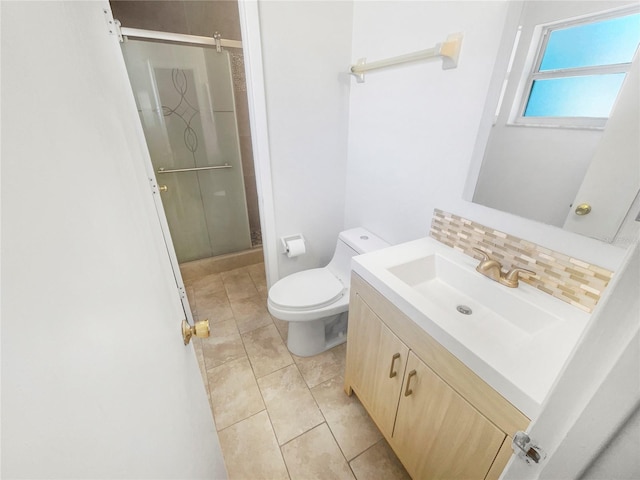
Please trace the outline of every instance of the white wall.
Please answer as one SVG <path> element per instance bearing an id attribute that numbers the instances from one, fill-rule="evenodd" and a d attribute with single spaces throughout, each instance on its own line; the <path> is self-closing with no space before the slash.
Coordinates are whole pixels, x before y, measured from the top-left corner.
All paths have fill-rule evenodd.
<path id="1" fill-rule="evenodd" d="M 345 226 L 363 225 L 392 243 L 402 242 L 427 235 L 434 208 L 441 208 L 564 253 L 613 269 L 620 265 L 625 251 L 594 240 L 463 200 L 463 192 L 508 7 L 505 1 L 454 1 L 382 2 L 355 2 L 352 62 L 361 57 L 375 60 L 427 48 L 454 32 L 464 32 L 464 39 L 457 69 L 443 71 L 437 62 L 413 64 L 367 74 L 365 84 L 352 84 L 350 97 L 349 146 Z"/>
<path id="2" fill-rule="evenodd" d="M 332 255 L 338 234 L 343 229 L 347 154 L 348 104 L 350 80 L 345 73 L 349 67 L 351 47 L 352 3 L 344 1 L 268 1 L 259 3 L 260 23 L 268 121 L 275 224 L 275 238 L 265 238 L 269 242 L 279 242 L 279 237 L 300 233 L 307 239 L 307 254 L 291 259 L 278 253 L 278 278 L 293 272 L 326 264 Z M 271 246 L 277 249 L 281 247 L 277 244 Z"/>
<path id="3" fill-rule="evenodd" d="M 334 248 L 336 235 L 341 229 L 362 225 L 393 244 L 427 235 L 433 208 L 442 208 L 553 249 L 613 269 L 619 266 L 625 251 L 594 240 L 463 200 L 463 193 L 508 7 L 506 1 L 445 1 L 387 1 L 323 2 L 262 1 L 259 5 L 272 173 L 275 233 L 266 239 L 272 249 L 279 249 L 278 237 L 300 232 L 307 238 L 308 254 L 291 260 L 277 253 L 278 278 L 299 270 L 319 266 L 327 262 Z M 465 33 L 458 69 L 443 71 L 438 61 L 412 64 L 367 74 L 364 85 L 343 73 L 361 57 L 375 60 L 428 48 L 455 32 Z"/>
<path id="4" fill-rule="evenodd" d="M 410 240 L 427 235 L 433 208 L 442 206 L 444 199 L 459 195 L 460 181 L 466 178 L 466 168 L 472 152 L 506 12 L 506 2 L 463 2 L 427 1 L 423 2 L 355 2 L 352 61 L 364 56 L 371 61 L 429 48 L 455 31 L 464 33 L 458 69 L 442 70 L 440 61 L 422 62 L 366 74 L 365 84 L 352 84 L 350 110 L 349 165 L 347 188 L 346 222 L 348 226 L 362 224 L 393 243 Z"/>
<path id="5" fill-rule="evenodd" d="M 508 114 L 504 108 L 494 128 L 485 152 L 485 156 L 474 197 L 475 202 L 558 227 L 562 227 L 596 148 L 602 137 L 602 132 L 595 130 L 542 128 L 538 127 L 514 127 L 506 123 Z"/>
<path id="6" fill-rule="evenodd" d="M 640 415 L 640 405 L 632 415 L 628 418 L 624 425 L 607 446 L 588 469 L 581 478 L 581 480 L 599 480 L 606 478 L 621 480 L 637 480 L 640 476 L 640 458 L 637 454 L 640 449 Z"/>

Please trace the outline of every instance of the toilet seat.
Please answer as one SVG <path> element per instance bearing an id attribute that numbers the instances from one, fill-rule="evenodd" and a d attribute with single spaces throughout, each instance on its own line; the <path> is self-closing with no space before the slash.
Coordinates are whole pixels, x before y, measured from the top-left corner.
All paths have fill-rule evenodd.
<path id="1" fill-rule="evenodd" d="M 269 301 L 274 307 L 285 310 L 312 310 L 322 308 L 335 302 L 343 296 L 348 289 L 344 285 L 337 277 L 326 268 L 317 268 L 292 274 L 276 282 L 269 291 Z"/>

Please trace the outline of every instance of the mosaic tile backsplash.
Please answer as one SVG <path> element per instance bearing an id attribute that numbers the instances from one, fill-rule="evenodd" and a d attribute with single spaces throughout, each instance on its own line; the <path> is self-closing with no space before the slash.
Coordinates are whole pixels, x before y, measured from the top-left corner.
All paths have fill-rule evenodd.
<path id="1" fill-rule="evenodd" d="M 480 260 L 480 255 L 471 248 L 480 248 L 501 262 L 505 270 L 515 267 L 521 267 L 534 271 L 537 275 L 531 278 L 521 277 L 520 281 L 531 285 L 584 311 L 591 313 L 612 277 L 614 273 L 606 269 L 554 251 L 536 244 L 502 232 L 450 213 L 435 209 L 430 231 L 431 237 L 455 249 Z"/>

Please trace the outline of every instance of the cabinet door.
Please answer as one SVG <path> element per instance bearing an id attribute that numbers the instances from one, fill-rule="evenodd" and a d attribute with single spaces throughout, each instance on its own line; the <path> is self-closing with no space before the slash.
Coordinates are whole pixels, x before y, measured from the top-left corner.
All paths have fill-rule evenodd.
<path id="1" fill-rule="evenodd" d="M 353 354 L 349 355 L 349 375 L 354 388 L 360 400 L 385 436 L 389 439 L 392 434 L 399 397 L 408 356 L 408 348 L 384 324 L 359 296 L 355 296 L 355 300 L 350 310 L 349 327 L 349 349 L 353 348 Z"/>
<path id="2" fill-rule="evenodd" d="M 505 438 L 505 434 L 483 416 L 411 352 L 406 370 L 392 442 L 393 447 L 402 457 L 403 463 L 412 477 L 416 479 L 484 479 Z"/>

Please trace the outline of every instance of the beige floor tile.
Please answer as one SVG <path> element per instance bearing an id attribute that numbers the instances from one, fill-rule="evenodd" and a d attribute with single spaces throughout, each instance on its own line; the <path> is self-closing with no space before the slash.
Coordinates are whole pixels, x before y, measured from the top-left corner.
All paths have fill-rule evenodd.
<path id="1" fill-rule="evenodd" d="M 221 272 L 221 273 L 223 280 L 230 279 L 228 278 L 234 277 L 241 276 L 249 273 L 247 266 L 243 265 L 239 265 L 241 266 L 234 267 Z"/>
<path id="2" fill-rule="evenodd" d="M 195 294 L 195 290 L 193 286 L 187 285 L 185 283 L 185 293 L 186 291 L 188 301 L 192 311 L 196 309 L 195 303 L 196 301 Z"/>
<path id="3" fill-rule="evenodd" d="M 292 480 L 303 480 L 350 479 L 355 478 L 326 424 L 324 423 L 296 438 L 282 447 L 282 452 Z"/>
<path id="4" fill-rule="evenodd" d="M 346 343 L 319 354 L 311 357 L 300 357 L 293 355 L 294 359 L 308 386 L 311 388 L 330 379 L 343 374 L 344 373 L 346 352 Z"/>
<path id="5" fill-rule="evenodd" d="M 378 442 L 382 439 L 382 435 L 360 402 L 355 395 L 347 396 L 343 389 L 343 377 L 336 377 L 311 389 L 311 391 L 323 414 L 326 419 L 327 423 L 347 460 L 352 459 Z"/>
<path id="6" fill-rule="evenodd" d="M 233 319 L 233 312 L 226 294 L 223 290 L 218 292 L 213 292 L 200 296 L 196 292 L 196 306 L 195 308 L 198 319 L 202 320 L 208 318 L 210 324 L 216 323 Z"/>
<path id="7" fill-rule="evenodd" d="M 211 336 L 207 339 L 194 339 L 194 347 L 199 364 L 204 366 L 207 375 L 203 379 L 207 388 L 230 480 L 275 479 L 313 479 L 354 478 L 343 453 L 347 454 L 360 473 L 358 478 L 384 478 L 376 475 L 389 469 L 393 472 L 395 456 L 387 457 L 389 446 L 380 441 L 360 455 L 356 455 L 366 449 L 363 421 L 343 416 L 361 417 L 361 411 L 351 405 L 356 399 L 347 397 L 342 390 L 346 345 L 342 345 L 322 354 L 308 358 L 292 357 L 286 348 L 288 323 L 270 317 L 266 306 L 267 290 L 263 263 L 193 279 L 187 289 L 196 318 L 210 318 Z M 328 413 L 324 415 L 318 407 L 320 401 Z M 346 439 L 349 428 L 353 439 Z M 283 455 L 289 469 L 288 475 L 283 459 Z M 312 392 L 306 387 L 316 387 Z"/>
<path id="8" fill-rule="evenodd" d="M 267 413 L 263 411 L 223 430 L 218 433 L 227 471 L 230 480 L 263 480 L 281 479 L 288 480 L 289 477 Z"/>
<path id="9" fill-rule="evenodd" d="M 204 385 L 208 392 L 208 381 L 206 375 L 206 367 L 203 350 L 202 343 L 202 339 L 196 337 L 192 337 L 191 342 L 193 346 L 195 355 L 198 362 L 199 369 L 201 373 Z"/>
<path id="10" fill-rule="evenodd" d="M 203 359 L 207 370 L 217 367 L 223 364 L 246 356 L 243 342 L 237 328 L 234 320 L 224 321 L 210 324 L 210 337 L 201 340 Z"/>
<path id="11" fill-rule="evenodd" d="M 287 343 L 288 337 L 288 330 L 289 322 L 272 317 L 273 322 L 278 330 L 285 344 Z"/>
<path id="12" fill-rule="evenodd" d="M 249 269 L 247 265 L 242 265 L 235 268 L 226 270 L 221 272 L 222 280 L 226 283 L 232 281 L 234 278 L 237 279 L 243 278 L 249 275 Z"/>
<path id="13" fill-rule="evenodd" d="M 258 292 L 249 274 L 244 267 L 237 271 L 227 272 L 230 274 L 223 273 L 223 281 L 227 295 L 230 301 L 234 301 L 256 296 L 259 296 Z"/>
<path id="14" fill-rule="evenodd" d="M 242 337 L 246 351 L 254 371 L 256 378 L 262 377 L 293 363 L 292 357 L 283 342 L 275 326 L 272 324 L 242 334 Z"/>
<path id="15" fill-rule="evenodd" d="M 232 300 L 230 303 L 240 333 L 244 333 L 273 323 L 272 318 L 267 309 L 266 301 L 258 295 L 242 299 Z"/>
<path id="16" fill-rule="evenodd" d="M 211 394 L 211 402 L 217 429 L 221 430 L 260 411 L 265 408 L 258 386 L 247 358 L 243 357 L 214 368 L 207 371 L 208 380 Z"/>
<path id="17" fill-rule="evenodd" d="M 314 399 L 296 366 L 293 364 L 257 380 L 279 443 L 282 445 L 314 427 L 324 422 L 324 418 L 318 408 Z"/>
<path id="18" fill-rule="evenodd" d="M 350 463 L 353 472 L 358 480 L 411 480 L 409 475 L 392 450 L 386 441 L 383 439 L 354 459 Z"/>
<path id="19" fill-rule="evenodd" d="M 262 262 L 246 266 L 247 271 L 251 276 L 255 283 L 262 283 L 266 284 L 266 279 L 265 266 L 263 262 Z"/>
<path id="20" fill-rule="evenodd" d="M 216 292 L 225 291 L 223 282 L 221 274 L 217 273 L 213 273 L 215 274 L 210 274 L 193 281 L 192 280 L 191 286 L 196 290 L 197 295 L 201 295 L 205 296 L 212 293 Z"/>
<path id="21" fill-rule="evenodd" d="M 262 298 L 266 299 L 268 295 L 268 291 L 265 272 L 265 267 L 263 263 L 247 266 L 247 270 L 250 276 L 253 281 L 256 288 Z"/>

